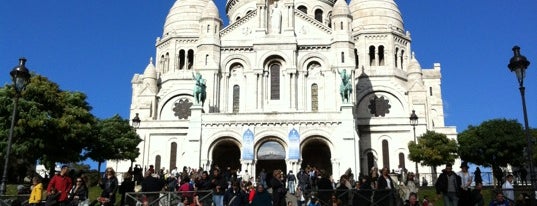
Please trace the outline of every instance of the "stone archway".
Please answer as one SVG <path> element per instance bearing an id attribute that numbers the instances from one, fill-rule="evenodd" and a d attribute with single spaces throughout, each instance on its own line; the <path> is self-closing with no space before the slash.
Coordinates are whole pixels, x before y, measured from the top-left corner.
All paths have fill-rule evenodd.
<path id="1" fill-rule="evenodd" d="M 312 138 L 314 139 L 307 140 L 302 146 L 301 152 L 302 154 L 301 168 L 306 168 L 307 166 L 314 167 L 318 168 L 319 170 L 323 170 L 330 175 L 332 174 L 331 152 L 329 147 L 325 141 L 319 138 Z"/>
<path id="2" fill-rule="evenodd" d="M 284 147 L 278 142 L 273 140 L 269 140 L 262 143 L 259 147 L 256 153 L 257 158 L 256 161 L 256 177 L 258 177 L 263 169 L 266 173 L 266 186 L 270 187 L 270 181 L 272 178 L 273 171 L 279 169 L 286 173 L 286 161 L 285 163 L 286 153 Z M 260 179 L 258 181 L 262 182 Z"/>
<path id="3" fill-rule="evenodd" d="M 212 152 L 212 164 L 214 165 L 218 165 L 220 169 L 226 169 L 228 166 L 232 169 L 239 169 L 241 165 L 240 162 L 240 153 L 241 151 L 239 147 L 234 141 L 230 140 L 223 140 L 216 143 Z"/>

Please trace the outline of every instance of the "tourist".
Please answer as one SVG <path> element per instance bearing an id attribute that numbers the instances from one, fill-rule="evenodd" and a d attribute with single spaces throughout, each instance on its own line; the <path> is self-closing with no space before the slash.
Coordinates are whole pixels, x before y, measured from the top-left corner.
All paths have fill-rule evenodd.
<path id="1" fill-rule="evenodd" d="M 458 194 L 461 187 L 461 177 L 452 171 L 452 165 L 448 163 L 442 173 L 438 178 L 435 184 L 436 192 L 439 196 L 441 193 L 443 198 L 444 206 L 457 206 L 459 198 Z"/>
<path id="2" fill-rule="evenodd" d="M 63 206 L 67 204 L 69 200 L 68 199 L 68 193 L 72 186 L 72 181 L 70 177 L 68 175 L 69 167 L 65 165 L 61 167 L 60 173 L 55 175 L 50 181 L 47 188 L 47 195 L 50 196 L 56 196 L 58 197 L 54 200 L 57 201 L 57 205 Z"/>
<path id="3" fill-rule="evenodd" d="M 42 195 L 43 185 L 41 182 L 41 178 L 37 176 L 36 176 L 32 178 L 32 188 L 30 196 L 28 202 L 31 205 L 40 205 L 40 204 L 42 200 Z"/>
<path id="4" fill-rule="evenodd" d="M 82 203 L 88 199 L 88 192 L 89 192 L 85 182 L 83 178 L 79 177 L 78 177 L 75 184 L 69 192 L 68 197 L 69 195 L 69 205 L 77 206 L 78 205 L 83 205 Z"/>
<path id="5" fill-rule="evenodd" d="M 99 186 L 101 187 L 102 191 L 100 197 L 105 201 L 105 205 L 113 205 L 115 204 L 116 192 L 117 192 L 119 183 L 115 172 L 112 167 L 108 167 L 105 171 L 105 175 L 99 182 Z"/>

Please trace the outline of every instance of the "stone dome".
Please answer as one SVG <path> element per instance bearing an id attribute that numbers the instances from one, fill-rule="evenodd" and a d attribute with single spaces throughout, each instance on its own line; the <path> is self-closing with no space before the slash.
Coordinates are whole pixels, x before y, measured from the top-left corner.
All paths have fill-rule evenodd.
<path id="1" fill-rule="evenodd" d="M 156 79 L 157 77 L 157 73 L 155 67 L 153 63 L 153 58 L 150 58 L 149 62 L 144 71 L 143 76 L 144 79 L 148 78 L 152 79 Z"/>
<path id="2" fill-rule="evenodd" d="M 409 79 L 417 79 L 421 78 L 422 73 L 422 69 L 420 64 L 416 58 L 415 59 L 415 54 L 416 53 L 412 52 L 411 59 L 408 65 L 408 69 L 407 70 Z"/>
<path id="3" fill-rule="evenodd" d="M 349 6 L 350 6 L 351 14 L 353 18 L 353 31 L 366 30 L 375 30 L 388 29 L 393 28 L 402 32 L 404 31 L 404 25 L 403 21 L 402 16 L 398 7 L 394 0 L 352 0 Z"/>
<path id="4" fill-rule="evenodd" d="M 199 25 L 199 21 L 203 11 L 204 13 L 208 2 L 212 0 L 177 0 L 172 7 L 167 15 L 166 20 L 164 26 L 163 37 L 172 36 L 195 36 L 199 35 L 200 26 Z"/>
<path id="5" fill-rule="evenodd" d="M 218 9 L 216 5 L 213 0 L 209 0 L 209 1 L 206 6 L 206 8 L 202 14 L 202 18 L 213 18 L 220 19 L 220 17 Z"/>
<path id="6" fill-rule="evenodd" d="M 332 13 L 333 16 L 346 15 L 350 15 L 350 11 L 348 5 L 347 5 L 345 0 L 337 0 L 333 8 Z"/>

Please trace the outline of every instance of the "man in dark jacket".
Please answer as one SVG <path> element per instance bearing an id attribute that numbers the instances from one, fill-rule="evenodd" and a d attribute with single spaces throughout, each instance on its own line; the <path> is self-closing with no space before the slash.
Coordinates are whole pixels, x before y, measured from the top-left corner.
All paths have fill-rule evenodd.
<path id="1" fill-rule="evenodd" d="M 225 193 L 224 198 L 224 204 L 228 206 L 243 206 L 247 205 L 247 197 L 245 193 L 241 188 L 240 190 L 239 183 L 237 182 L 232 182 L 232 187 L 228 189 Z"/>
<path id="2" fill-rule="evenodd" d="M 147 171 L 141 185 L 142 187 L 142 192 L 153 192 L 149 194 L 146 194 L 147 201 L 149 205 L 153 204 L 153 202 L 157 200 L 159 196 L 159 192 L 164 188 L 165 183 L 166 182 L 160 179 L 159 179 L 157 175 L 149 170 L 150 171 Z"/>
<path id="3" fill-rule="evenodd" d="M 220 170 L 216 168 L 213 171 L 213 176 L 211 180 L 211 187 L 213 191 L 213 202 L 215 206 L 223 206 L 224 203 L 223 200 L 224 195 L 227 188 L 227 182 L 225 178 L 220 174 Z"/>
<path id="4" fill-rule="evenodd" d="M 438 195 L 442 194 L 444 203 L 445 206 L 457 206 L 459 198 L 458 194 L 462 184 L 461 177 L 452 171 L 452 165 L 448 163 L 442 173 L 438 178 L 435 184 L 436 192 Z"/>

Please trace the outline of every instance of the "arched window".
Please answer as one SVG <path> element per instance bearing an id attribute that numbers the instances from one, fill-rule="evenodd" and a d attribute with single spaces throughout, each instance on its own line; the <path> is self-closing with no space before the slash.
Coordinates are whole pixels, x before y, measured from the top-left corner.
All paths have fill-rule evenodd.
<path id="1" fill-rule="evenodd" d="M 320 9 L 316 9 L 315 12 L 315 19 L 322 23 L 323 21 L 323 11 Z"/>
<path id="2" fill-rule="evenodd" d="M 341 62 L 344 63 L 345 63 L 345 61 L 344 52 L 341 52 Z"/>
<path id="3" fill-rule="evenodd" d="M 169 57 L 169 53 L 166 53 L 165 57 L 164 55 L 163 64 L 163 68 L 165 71 L 169 71 L 169 62 L 170 58 Z"/>
<path id="4" fill-rule="evenodd" d="M 177 144 L 178 143 L 172 142 L 170 146 L 170 164 L 169 169 L 172 169 L 176 167 L 177 153 Z"/>
<path id="5" fill-rule="evenodd" d="M 355 64 L 355 68 L 359 68 L 359 62 L 358 51 L 355 47 L 354 52 Z"/>
<path id="6" fill-rule="evenodd" d="M 298 10 L 302 11 L 303 13 L 307 14 L 307 7 L 302 5 L 300 6 L 298 6 Z"/>
<path id="7" fill-rule="evenodd" d="M 210 25 L 207 25 L 207 33 L 210 33 Z"/>
<path id="8" fill-rule="evenodd" d="M 379 60 L 379 66 L 384 66 L 385 61 L 384 58 L 384 46 L 380 45 L 382 46 L 379 46 L 378 52 Z"/>
<path id="9" fill-rule="evenodd" d="M 404 55 L 404 50 L 401 50 L 400 62 L 401 68 L 402 69 L 403 69 L 404 61 L 403 63 Z"/>
<path id="10" fill-rule="evenodd" d="M 383 162 L 383 167 L 385 167 L 389 169 L 390 169 L 389 152 L 388 142 L 387 140 L 383 140 L 382 142 L 382 146 Z"/>
<path id="11" fill-rule="evenodd" d="M 192 69 L 193 64 L 194 60 L 194 52 L 193 50 L 189 50 L 188 53 L 188 63 L 187 67 L 189 70 Z"/>
<path id="12" fill-rule="evenodd" d="M 399 164 L 400 168 L 406 168 L 405 163 L 405 155 L 403 153 L 399 153 Z"/>
<path id="13" fill-rule="evenodd" d="M 179 61 L 179 70 L 182 70 L 184 68 L 185 62 L 185 52 L 184 50 L 180 50 L 179 53 L 179 57 L 178 55 Z"/>
<path id="14" fill-rule="evenodd" d="M 285 159 L 286 157 L 286 152 L 284 148 L 279 142 L 273 141 L 267 141 L 262 144 L 259 148 L 257 152 L 257 159 L 262 160 L 272 160 Z"/>
<path id="15" fill-rule="evenodd" d="M 369 49 L 369 62 L 370 64 L 368 65 L 373 66 L 375 65 L 375 48 L 374 46 L 370 46 Z"/>
<path id="16" fill-rule="evenodd" d="M 343 21 L 341 21 L 340 24 L 340 29 L 343 30 Z"/>
<path id="17" fill-rule="evenodd" d="M 242 17 L 238 16 L 236 17 L 236 21 L 240 20 L 240 18 Z"/>
<path id="18" fill-rule="evenodd" d="M 205 59 L 205 65 L 208 65 L 208 62 L 209 54 L 206 54 Z"/>
<path id="19" fill-rule="evenodd" d="M 398 57 L 399 48 L 396 48 L 395 50 L 394 57 L 395 67 L 398 68 L 398 60 L 397 55 Z"/>
<path id="20" fill-rule="evenodd" d="M 272 64 L 270 67 L 270 71 L 271 93 L 271 100 L 279 100 L 280 98 L 280 65 L 276 64 Z"/>
<path id="21" fill-rule="evenodd" d="M 317 112 L 318 110 L 318 85 L 316 84 L 312 84 L 311 89 L 311 107 L 313 112 Z"/>
<path id="22" fill-rule="evenodd" d="M 375 157 L 373 153 L 372 152 L 368 152 L 370 153 L 367 153 L 367 162 L 368 168 L 369 170 L 375 166 Z"/>
<path id="23" fill-rule="evenodd" d="M 239 112 L 240 104 L 240 87 L 238 85 L 234 85 L 233 88 L 233 93 L 232 91 L 233 99 L 233 113 L 237 113 Z"/>
<path id="24" fill-rule="evenodd" d="M 160 155 L 156 155 L 155 160 L 155 171 L 159 171 L 161 168 L 161 157 Z"/>

